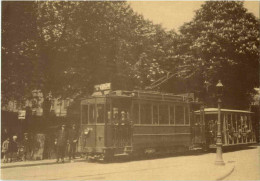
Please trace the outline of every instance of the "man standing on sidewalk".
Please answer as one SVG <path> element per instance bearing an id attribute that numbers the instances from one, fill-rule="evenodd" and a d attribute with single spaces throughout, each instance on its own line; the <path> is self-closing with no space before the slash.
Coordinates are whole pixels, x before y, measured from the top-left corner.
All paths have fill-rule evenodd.
<path id="1" fill-rule="evenodd" d="M 17 136 L 15 135 L 14 134 L 13 139 L 14 140 L 10 141 L 9 149 L 10 151 L 10 162 L 15 161 L 17 161 L 18 151 L 18 147 Z"/>
<path id="2" fill-rule="evenodd" d="M 22 159 L 24 161 L 26 161 L 28 157 L 28 155 L 30 152 L 30 144 L 28 136 L 28 133 L 24 133 L 24 137 L 22 141 L 23 150 Z"/>
<path id="3" fill-rule="evenodd" d="M 69 132 L 69 137 L 68 135 L 69 141 L 69 159 L 72 163 L 71 157 L 73 159 L 75 159 L 76 145 L 78 141 L 78 132 L 77 132 L 75 124 L 73 124 L 71 130 Z"/>
<path id="4" fill-rule="evenodd" d="M 60 158 L 63 164 L 64 162 L 64 158 L 66 149 L 67 141 L 67 134 L 65 130 L 65 125 L 62 125 L 61 130 L 59 130 L 55 141 L 56 149 L 57 153 L 56 151 L 57 161 L 56 161 L 58 164 Z"/>

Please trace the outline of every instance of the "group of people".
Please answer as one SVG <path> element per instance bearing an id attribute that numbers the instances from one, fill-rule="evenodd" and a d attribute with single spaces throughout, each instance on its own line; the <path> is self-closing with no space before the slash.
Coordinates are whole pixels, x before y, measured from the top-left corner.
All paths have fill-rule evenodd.
<path id="1" fill-rule="evenodd" d="M 29 154 L 31 154 L 33 149 L 33 144 L 30 140 L 28 136 L 28 133 L 24 133 L 24 134 L 23 138 L 18 140 L 18 136 L 16 135 L 10 136 L 5 129 L 2 133 L 2 150 L 3 161 L 4 163 L 8 162 L 21 161 L 26 161 L 29 157 L 33 156 Z M 60 130 L 59 130 L 55 136 L 55 140 L 54 141 L 57 160 L 56 162 L 60 161 L 64 163 L 64 159 L 66 151 L 68 153 L 69 159 L 72 162 L 75 157 L 76 147 L 78 140 L 78 131 L 76 130 L 76 126 L 74 123 L 71 128 L 67 131 L 65 125 L 62 125 Z"/>
<path id="2" fill-rule="evenodd" d="M 74 123 L 69 131 L 66 131 L 66 126 L 64 125 L 61 126 L 61 130 L 59 130 L 55 140 L 56 150 L 56 154 L 57 158 L 56 162 L 58 163 L 60 160 L 63 164 L 66 150 L 68 150 L 68 153 L 69 159 L 72 163 L 74 158 L 75 159 L 76 146 L 78 141 L 78 133 L 76 129 L 76 125 Z"/>
<path id="3" fill-rule="evenodd" d="M 8 162 L 19 161 L 24 161 L 27 159 L 27 155 L 29 152 L 30 143 L 29 145 L 28 133 L 24 133 L 24 137 L 23 140 L 19 143 L 18 144 L 17 138 L 19 138 L 15 135 L 11 137 L 13 138 L 7 137 L 5 138 L 2 144 L 2 148 L 3 160 L 4 163 Z"/>

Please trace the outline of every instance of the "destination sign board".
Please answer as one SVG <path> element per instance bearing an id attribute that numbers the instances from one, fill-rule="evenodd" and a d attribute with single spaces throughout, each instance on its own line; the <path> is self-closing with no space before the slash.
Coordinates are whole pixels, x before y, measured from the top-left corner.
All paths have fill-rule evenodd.
<path id="1" fill-rule="evenodd" d="M 94 86 L 95 90 L 96 91 L 102 91 L 107 90 L 111 90 L 111 83 L 105 83 L 103 84 L 96 85 Z"/>

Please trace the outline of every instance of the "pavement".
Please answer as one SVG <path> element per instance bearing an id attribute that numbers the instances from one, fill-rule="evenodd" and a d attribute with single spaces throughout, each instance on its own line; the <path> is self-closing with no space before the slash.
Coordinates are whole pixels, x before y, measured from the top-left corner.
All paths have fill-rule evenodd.
<path id="1" fill-rule="evenodd" d="M 23 162 L 5 163 L 1 164 L 1 179 L 38 180 L 47 180 L 51 179 L 60 180 L 81 180 L 85 177 L 85 180 L 222 180 L 229 176 L 235 170 L 235 162 L 232 160 L 225 160 L 226 165 L 222 166 L 214 165 L 216 154 L 214 153 L 208 153 L 206 154 L 192 154 L 169 157 L 162 157 L 147 159 L 124 161 L 117 161 L 110 163 L 98 163 L 88 162 L 83 159 L 76 159 L 74 163 L 70 163 L 67 161 L 63 164 L 61 163 L 57 164 L 54 159 L 50 160 L 28 161 Z M 20 173 L 18 178 L 14 174 L 18 172 Z M 32 177 L 32 173 L 36 174 Z M 46 171 L 49 173 L 45 175 Z"/>

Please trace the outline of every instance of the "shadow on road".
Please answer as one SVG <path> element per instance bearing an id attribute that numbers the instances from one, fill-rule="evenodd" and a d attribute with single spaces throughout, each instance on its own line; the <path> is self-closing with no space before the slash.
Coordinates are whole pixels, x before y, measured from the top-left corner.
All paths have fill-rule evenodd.
<path id="1" fill-rule="evenodd" d="M 234 152 L 244 150 L 258 149 L 256 148 L 260 145 L 256 144 L 253 144 L 255 145 L 248 145 L 250 146 L 244 145 L 238 145 L 227 147 L 223 147 L 223 151 L 226 152 Z"/>
<path id="2" fill-rule="evenodd" d="M 199 156 L 211 153 L 215 153 L 216 149 L 211 149 L 207 151 L 200 150 L 194 151 L 188 151 L 176 153 L 166 153 L 154 154 L 156 153 L 151 154 L 147 154 L 132 156 L 117 156 L 113 157 L 113 159 L 107 162 L 96 160 L 87 160 L 83 158 L 77 159 L 76 158 L 75 162 L 92 162 L 105 164 L 114 163 L 120 163 L 137 161 L 148 160 L 153 160 L 166 158 L 175 157 L 176 157 Z M 70 163 L 66 160 L 65 163 L 58 163 L 57 164 L 55 160 L 51 160 L 47 162 L 41 162 L 37 161 L 29 163 L 23 162 L 15 163 L 13 164 L 11 163 L 7 165 L 1 165 L 1 169 L 11 168 L 20 167 L 42 166 L 44 165 L 65 164 Z M 239 145 L 230 147 L 224 147 L 223 150 L 224 153 L 233 152 L 244 150 L 256 149 L 260 146 L 257 144 L 249 146 L 244 145 L 242 146 Z"/>
<path id="3" fill-rule="evenodd" d="M 193 151 L 189 151 L 177 153 L 170 153 L 152 154 L 144 155 L 146 154 L 134 156 L 115 156 L 112 160 L 108 162 L 96 161 L 91 161 L 93 162 L 97 162 L 106 164 L 111 163 L 118 163 L 135 161 L 150 160 L 160 159 L 174 157 L 179 157 L 194 156 L 198 156 L 216 152 L 216 149 L 210 149 L 206 151 L 201 150 Z M 246 146 L 248 145 L 242 145 L 244 146 L 238 145 L 230 147 L 223 147 L 223 151 L 224 153 L 233 152 L 244 150 L 257 149 L 257 147 L 260 145 L 255 144 L 257 145 Z"/>

